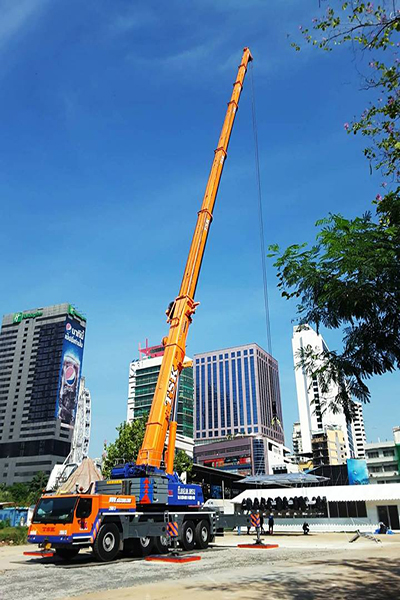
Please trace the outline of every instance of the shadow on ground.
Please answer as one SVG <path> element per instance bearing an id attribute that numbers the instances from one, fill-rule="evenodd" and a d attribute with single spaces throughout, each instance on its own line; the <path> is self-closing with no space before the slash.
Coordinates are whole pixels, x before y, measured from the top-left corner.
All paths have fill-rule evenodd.
<path id="1" fill-rule="evenodd" d="M 281 570 L 275 573 L 267 574 L 268 566 L 264 566 L 266 572 L 260 574 L 260 578 L 249 578 L 244 581 L 242 577 L 240 582 L 203 584 L 199 587 L 193 586 L 186 586 L 187 592 L 204 591 L 216 596 L 221 600 L 233 600 L 237 599 L 260 600 L 264 599 L 281 600 L 400 600 L 400 560 L 375 557 L 363 560 L 333 560 L 328 563 L 324 561 L 308 563 L 303 568 L 299 565 L 295 571 L 291 565 L 286 572 Z"/>

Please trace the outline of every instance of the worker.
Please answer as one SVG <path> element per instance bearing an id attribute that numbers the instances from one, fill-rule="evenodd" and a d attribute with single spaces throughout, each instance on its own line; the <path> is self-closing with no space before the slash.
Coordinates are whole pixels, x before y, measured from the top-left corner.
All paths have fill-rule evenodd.
<path id="1" fill-rule="evenodd" d="M 304 535 L 307 535 L 309 532 L 309 524 L 306 522 L 304 522 L 302 527 Z"/>
<path id="2" fill-rule="evenodd" d="M 269 529 L 268 533 L 271 535 L 273 534 L 274 522 L 274 517 L 272 513 L 270 513 L 268 520 L 268 525 Z"/>

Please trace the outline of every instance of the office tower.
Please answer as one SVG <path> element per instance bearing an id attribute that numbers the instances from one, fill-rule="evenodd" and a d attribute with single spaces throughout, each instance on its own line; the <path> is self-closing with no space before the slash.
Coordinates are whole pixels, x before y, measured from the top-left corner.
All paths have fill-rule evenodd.
<path id="1" fill-rule="evenodd" d="M 149 414 L 164 353 L 164 347 L 159 345 L 150 347 L 146 344 L 143 350 L 139 345 L 139 352 L 140 358 L 130 363 L 129 380 L 129 390 L 127 412 L 127 421 L 130 422 L 134 419 Z M 179 384 L 178 407 L 177 423 L 178 421 L 176 448 L 185 450 L 189 455 L 193 457 L 193 370 L 191 358 L 185 357 L 185 366 L 180 374 Z"/>
<path id="2" fill-rule="evenodd" d="M 295 369 L 295 375 L 303 453 L 308 454 L 312 453 L 312 435 L 324 433 L 327 427 L 332 427 L 342 429 L 346 448 L 346 458 L 355 456 L 353 441 L 352 425 L 347 423 L 343 412 L 335 413 L 330 409 L 330 404 L 338 393 L 338 387 L 332 383 L 327 393 L 322 392 L 316 377 L 311 378 L 301 367 L 296 367 L 299 363 L 299 355 L 301 348 L 312 347 L 317 353 L 328 349 L 324 340 L 310 325 L 294 327 L 292 343 Z"/>
<path id="3" fill-rule="evenodd" d="M 196 444 L 237 435 L 260 434 L 283 445 L 284 437 L 279 383 L 278 362 L 257 344 L 253 343 L 245 345 L 207 352 L 195 355 L 195 438 Z"/>
<path id="4" fill-rule="evenodd" d="M 0 482 L 8 485 L 31 480 L 38 470 L 50 474 L 55 463 L 64 461 L 70 451 L 81 374 L 86 325 L 86 319 L 69 304 L 61 304 L 4 315 L 0 335 Z"/>

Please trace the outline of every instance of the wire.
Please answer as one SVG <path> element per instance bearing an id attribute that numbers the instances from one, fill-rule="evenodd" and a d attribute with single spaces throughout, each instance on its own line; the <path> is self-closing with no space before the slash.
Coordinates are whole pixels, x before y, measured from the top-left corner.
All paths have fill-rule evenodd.
<path id="1" fill-rule="evenodd" d="M 266 262 L 265 243 L 263 219 L 261 181 L 260 177 L 259 154 L 257 128 L 254 85 L 253 70 L 253 64 L 251 61 L 250 66 L 252 95 L 252 114 L 254 141 L 255 153 L 255 165 L 258 199 L 258 216 L 259 222 L 260 244 L 263 284 L 264 296 L 265 316 L 266 324 L 267 346 L 268 352 L 272 358 L 272 348 L 270 322 L 267 275 Z"/>

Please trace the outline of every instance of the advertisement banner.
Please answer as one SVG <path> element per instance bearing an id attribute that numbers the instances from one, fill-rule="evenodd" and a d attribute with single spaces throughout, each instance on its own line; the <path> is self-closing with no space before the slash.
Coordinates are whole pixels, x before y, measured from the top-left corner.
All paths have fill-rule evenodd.
<path id="1" fill-rule="evenodd" d="M 64 337 L 62 351 L 55 416 L 63 422 L 74 426 L 78 400 L 79 388 L 82 367 L 85 330 L 76 319 L 68 317 L 65 324 Z"/>
<path id="2" fill-rule="evenodd" d="M 369 484 L 369 477 L 366 460 L 362 459 L 347 459 L 347 466 L 349 482 L 349 485 L 364 485 Z"/>

